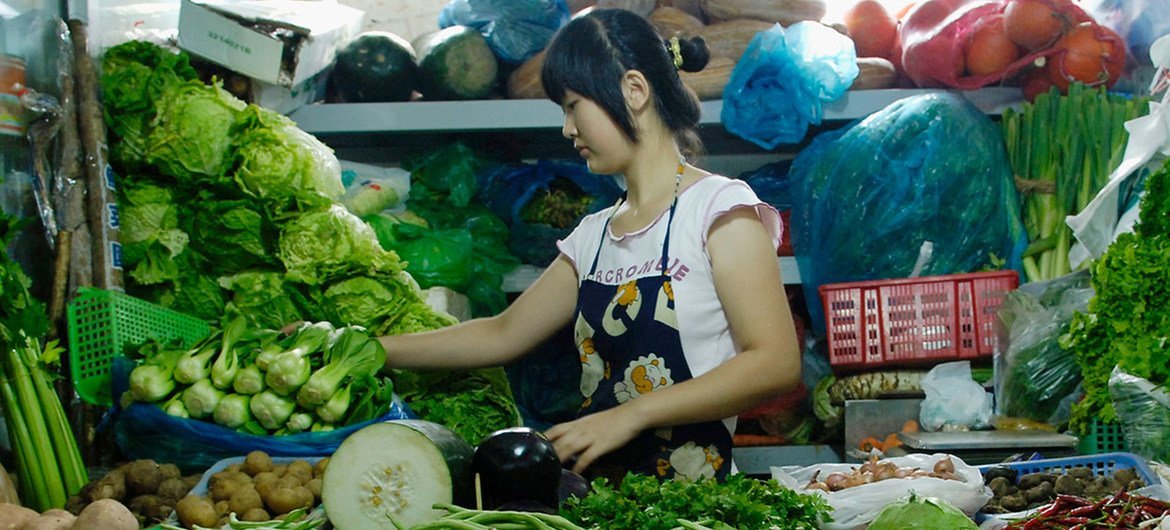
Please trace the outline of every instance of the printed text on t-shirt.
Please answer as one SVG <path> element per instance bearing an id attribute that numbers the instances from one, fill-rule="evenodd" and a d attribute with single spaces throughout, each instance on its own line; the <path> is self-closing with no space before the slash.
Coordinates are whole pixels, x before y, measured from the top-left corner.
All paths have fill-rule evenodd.
<path id="1" fill-rule="evenodd" d="M 591 280 L 606 284 L 617 284 L 628 280 L 642 277 L 652 273 L 656 273 L 662 270 L 660 257 L 639 264 L 635 264 L 623 267 L 611 268 L 598 268 L 592 276 L 587 276 L 584 280 Z M 681 281 L 687 274 L 689 267 L 682 265 L 676 257 L 668 268 L 668 273 L 673 281 Z"/>

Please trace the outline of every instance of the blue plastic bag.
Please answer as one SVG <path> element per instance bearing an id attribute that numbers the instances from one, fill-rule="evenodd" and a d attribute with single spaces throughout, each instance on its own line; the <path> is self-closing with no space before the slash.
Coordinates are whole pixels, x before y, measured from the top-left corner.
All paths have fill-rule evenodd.
<path id="1" fill-rule="evenodd" d="M 110 410 L 103 422 L 103 427 L 113 422 L 115 442 L 126 458 L 133 459 L 152 459 L 160 464 L 167 463 L 175 464 L 185 473 L 202 472 L 224 458 L 244 455 L 253 450 L 262 450 L 273 456 L 306 457 L 332 454 L 348 435 L 375 422 L 416 417 L 396 395 L 395 401 L 384 415 L 372 420 L 350 425 L 326 432 L 310 432 L 281 436 L 259 436 L 240 432 L 206 421 L 172 417 L 153 404 L 134 403 L 125 408 L 117 407 Z M 113 366 L 114 395 L 118 396 L 125 390 L 132 363 L 123 358 L 117 358 Z"/>
<path id="2" fill-rule="evenodd" d="M 794 160 L 790 173 L 792 200 L 792 241 L 814 329 L 818 335 L 824 335 L 824 317 L 818 290 L 821 284 L 909 277 L 915 271 L 924 242 L 931 242 L 934 251 L 920 269 L 921 276 L 974 272 L 996 263 L 1020 271 L 1020 257 L 1026 244 L 1017 193 L 999 128 L 969 101 L 953 93 L 934 93 L 903 99 L 844 128 L 818 135 Z"/>
<path id="3" fill-rule="evenodd" d="M 598 211 L 615 203 L 623 192 L 612 177 L 593 174 L 580 164 L 556 163 L 542 159 L 535 164 L 502 167 L 497 170 L 480 174 L 480 198 L 490 209 L 507 222 L 510 228 L 509 246 L 512 252 L 524 263 L 539 266 L 547 266 L 557 255 L 556 241 L 569 235 L 581 218 L 575 219 L 568 227 L 558 227 L 541 223 L 528 223 L 523 219 L 522 210 L 537 193 L 550 187 L 556 179 L 566 179 L 584 193 L 592 198 L 586 210 L 586 214 Z"/>
<path id="4" fill-rule="evenodd" d="M 522 63 L 545 48 L 555 32 L 569 21 L 570 15 L 568 7 L 564 0 L 451 0 L 440 13 L 438 22 L 441 29 L 456 25 L 469 26 L 479 31 L 485 38 L 496 56 L 503 61 L 514 64 Z"/>
<path id="5" fill-rule="evenodd" d="M 791 159 L 767 164 L 753 170 L 740 175 L 740 179 L 747 183 L 760 199 L 781 211 L 790 209 L 792 202 L 790 195 L 789 171 L 791 166 Z"/>
<path id="6" fill-rule="evenodd" d="M 800 22 L 785 28 L 777 25 L 770 29 L 756 34 L 737 63 L 723 94 L 722 122 L 727 130 L 766 149 L 771 149 L 782 143 L 799 143 L 804 137 L 809 125 L 820 125 L 823 115 L 823 103 L 836 100 L 848 90 L 859 73 L 853 41 L 833 29 L 816 22 Z"/>

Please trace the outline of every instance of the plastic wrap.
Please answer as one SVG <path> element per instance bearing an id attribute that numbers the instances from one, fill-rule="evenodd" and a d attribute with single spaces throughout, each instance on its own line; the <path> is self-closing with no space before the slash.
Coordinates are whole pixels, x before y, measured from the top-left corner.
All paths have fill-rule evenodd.
<path id="1" fill-rule="evenodd" d="M 737 63 L 724 90 L 721 120 L 727 130 L 766 149 L 771 149 L 782 143 L 789 144 L 801 142 L 809 125 L 820 125 L 823 115 L 823 104 L 838 99 L 847 91 L 859 73 L 853 41 L 832 29 L 816 22 L 800 22 L 785 28 L 775 24 L 771 29 L 756 34 Z"/>
<path id="2" fill-rule="evenodd" d="M 1114 368 L 1109 381 L 1109 392 L 1118 415 L 1129 451 L 1137 454 L 1149 460 L 1164 462 L 1170 460 L 1170 394 L 1165 386 L 1158 386 L 1148 380 L 1127 373 L 1119 368 Z"/>
<path id="3" fill-rule="evenodd" d="M 1067 331 L 1074 313 L 1085 311 L 1093 293 L 1089 272 L 1085 270 L 1048 281 L 1028 283 L 1007 294 L 997 313 L 996 329 L 999 339 L 995 360 L 997 401 L 995 410 L 998 415 L 1032 420 L 1058 425 L 1068 420 L 1068 409 L 1061 407 L 1062 402 L 1076 391 L 1082 376 L 1074 356 L 1062 349 L 1057 339 Z"/>
<path id="4" fill-rule="evenodd" d="M 962 429 L 978 429 L 990 427 L 993 409 L 993 398 L 972 378 L 970 361 L 959 361 L 937 365 L 926 374 L 922 381 L 925 398 L 921 405 L 919 421 L 922 427 L 928 431 L 938 431 L 950 427 L 956 427 Z"/>
<path id="5" fill-rule="evenodd" d="M 933 242 L 933 256 L 919 271 L 923 277 L 980 270 L 996 259 L 1005 261 L 1008 268 L 1019 270 L 1019 260 L 1026 243 L 1014 181 L 1008 165 L 1001 132 L 991 120 L 958 94 L 933 93 L 905 98 L 847 127 L 819 135 L 797 157 L 790 171 L 793 245 L 815 333 L 823 334 L 825 327 L 818 289 L 821 284 L 908 277 L 915 268 L 923 243 Z"/>
<path id="6" fill-rule="evenodd" d="M 439 14 L 439 26 L 443 28 L 459 25 L 475 28 L 483 34 L 494 54 L 503 61 L 514 64 L 522 63 L 545 48 L 555 32 L 568 22 L 570 15 L 568 7 L 564 0 L 451 0 Z"/>

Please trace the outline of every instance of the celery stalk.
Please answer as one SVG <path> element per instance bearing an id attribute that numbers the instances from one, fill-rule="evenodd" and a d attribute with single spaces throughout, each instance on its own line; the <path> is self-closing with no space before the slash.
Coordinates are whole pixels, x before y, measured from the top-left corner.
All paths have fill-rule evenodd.
<path id="1" fill-rule="evenodd" d="M 32 381 L 33 376 L 19 357 L 20 353 L 11 345 L 4 355 L 9 380 L 13 385 L 15 392 L 15 400 L 11 402 L 6 401 L 6 407 L 11 406 L 19 407 L 19 413 L 24 416 L 24 432 L 17 436 L 27 435 L 31 443 L 22 450 L 32 452 L 36 461 L 36 467 L 22 470 L 22 473 L 36 473 L 33 480 L 34 488 L 39 484 L 40 488 L 34 489 L 32 502 L 29 506 L 40 511 L 63 507 L 66 500 L 66 492 L 60 477 L 57 457 L 52 451 L 52 442 L 40 406 L 41 402 Z M 25 348 L 30 347 L 26 344 L 17 348 Z"/>

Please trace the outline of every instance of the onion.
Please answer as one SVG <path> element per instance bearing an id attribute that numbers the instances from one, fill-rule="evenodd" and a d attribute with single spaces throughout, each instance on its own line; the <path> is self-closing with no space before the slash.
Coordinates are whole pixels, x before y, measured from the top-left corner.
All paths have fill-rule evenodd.
<path id="1" fill-rule="evenodd" d="M 1009 0 L 1004 11 L 1004 26 L 1007 34 L 1012 41 L 1025 50 L 1032 51 L 1048 47 L 1056 41 L 1070 24 L 1069 18 L 1062 13 L 1062 8 L 1070 4 L 1069 0 Z"/>
<path id="2" fill-rule="evenodd" d="M 1109 29 L 1092 22 L 1083 22 L 1067 32 L 1053 47 L 1060 51 L 1049 59 L 1046 65 L 1046 69 L 1049 79 L 1066 94 L 1070 83 L 1079 81 L 1089 86 L 1112 85 L 1120 76 L 1126 61 L 1124 42 L 1119 35 Z"/>
<path id="3" fill-rule="evenodd" d="M 1019 58 L 1020 51 L 1016 44 L 1010 39 L 1000 16 L 993 15 L 981 21 L 971 35 L 966 48 L 966 68 L 970 75 L 981 76 L 999 73 L 1003 71 Z"/>

